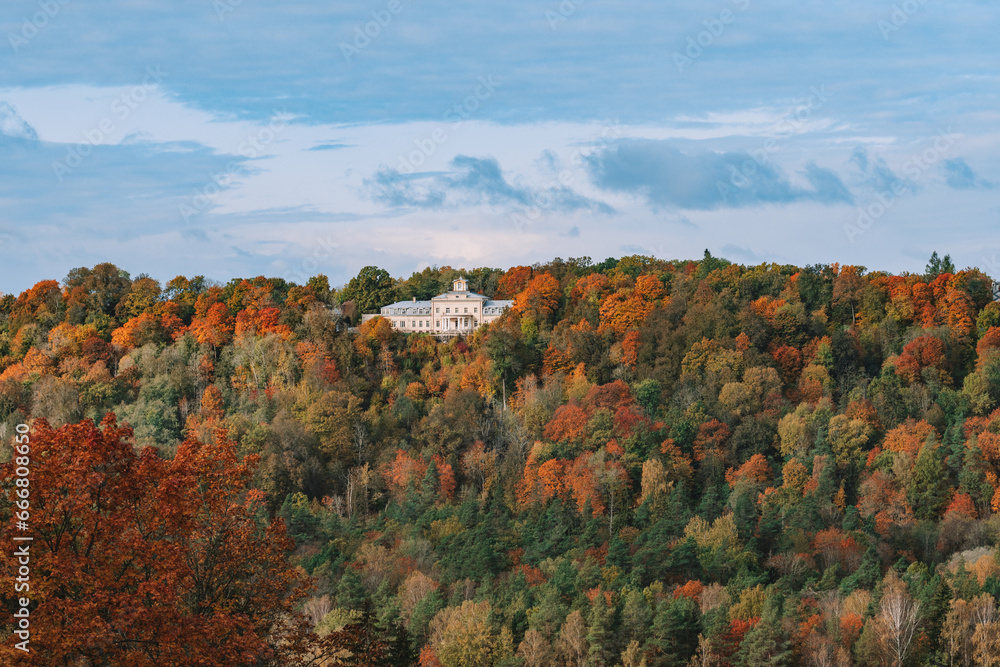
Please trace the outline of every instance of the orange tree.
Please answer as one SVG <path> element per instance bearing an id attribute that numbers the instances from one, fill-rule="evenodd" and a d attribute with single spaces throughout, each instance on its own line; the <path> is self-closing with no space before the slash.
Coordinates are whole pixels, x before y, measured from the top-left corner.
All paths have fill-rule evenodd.
<path id="1" fill-rule="evenodd" d="M 301 664 L 312 638 L 295 606 L 309 589 L 305 576 L 289 566 L 285 555 L 292 545 L 280 520 L 271 521 L 261 512 L 262 493 L 248 489 L 254 459 L 239 460 L 233 443 L 220 431 L 214 445 L 188 438 L 171 461 L 161 459 L 153 448 L 133 451 L 131 428 L 118 426 L 112 414 L 99 427 L 89 420 L 53 429 L 43 420 L 35 421 L 30 440 L 30 533 L 16 530 L 14 464 L 0 466 L 0 509 L 4 536 L 0 572 L 5 583 L 1 600 L 10 615 L 16 609 L 14 595 L 30 597 L 30 654 L 14 648 L 17 636 L 8 636 L 0 645 L 0 664 L 123 666 L 185 665 L 210 666 Z M 11 549 L 13 535 L 30 535 L 30 592 L 12 591 L 18 565 Z"/>

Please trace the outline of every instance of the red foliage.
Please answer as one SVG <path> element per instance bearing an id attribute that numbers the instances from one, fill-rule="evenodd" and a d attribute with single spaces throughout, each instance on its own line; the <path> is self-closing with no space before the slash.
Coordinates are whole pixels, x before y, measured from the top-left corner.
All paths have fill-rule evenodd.
<path id="1" fill-rule="evenodd" d="M 846 613 L 840 618 L 841 638 L 844 645 L 848 648 L 852 646 L 854 642 L 860 635 L 864 622 L 863 617 L 855 613 Z"/>
<path id="2" fill-rule="evenodd" d="M 452 465 L 448 463 L 439 455 L 434 455 L 434 459 L 437 470 L 438 480 L 438 491 L 440 496 L 443 501 L 447 501 L 453 499 L 454 490 L 456 486 L 456 482 Z"/>
<path id="3" fill-rule="evenodd" d="M 424 478 L 428 466 L 426 462 L 412 457 L 406 452 L 401 449 L 397 449 L 396 455 L 393 461 L 382 468 L 381 473 L 390 493 L 399 503 L 405 499 L 407 489 L 411 484 L 416 485 Z"/>
<path id="4" fill-rule="evenodd" d="M 271 523 L 262 507 L 263 493 L 249 489 L 256 457 L 239 458 L 235 445 L 220 431 L 211 446 L 190 438 L 180 445 L 173 460 L 162 459 L 152 447 L 135 452 L 130 427 L 119 427 L 111 414 L 97 427 L 90 420 L 53 429 L 38 419 L 30 438 L 31 470 L 32 571 L 40 576 L 31 582 L 31 657 L 23 656 L 7 641 L 0 648 L 0 664 L 101 664 L 143 667 L 190 664 L 193 655 L 203 667 L 270 662 L 293 664 L 290 652 L 301 649 L 306 634 L 302 616 L 294 608 L 308 591 L 302 574 L 287 563 L 285 553 L 293 547 L 279 518 Z M 7 580 L 14 581 L 19 563 L 10 548 L 0 553 L 0 569 Z M 14 462 L 0 466 L 0 486 L 14 489 Z M 12 515 L 4 534 L 15 533 Z"/>
<path id="5" fill-rule="evenodd" d="M 925 335 L 917 338 L 906 345 L 900 355 L 894 362 L 897 374 L 911 382 L 922 380 L 921 371 L 926 368 L 932 367 L 944 372 L 947 364 L 945 347 L 943 342 L 935 336 Z"/>
<path id="6" fill-rule="evenodd" d="M 619 407 L 614 416 L 614 433 L 617 438 L 626 439 L 645 431 L 651 430 L 652 422 L 634 405 Z"/>
<path id="7" fill-rule="evenodd" d="M 497 294 L 496 298 L 503 299 L 511 299 L 524 289 L 533 276 L 533 269 L 528 266 L 518 266 L 510 269 L 500 278 L 497 284 Z"/>
<path id="8" fill-rule="evenodd" d="M 950 515 L 963 516 L 971 519 L 975 519 L 977 515 L 975 507 L 970 495 L 965 493 L 956 493 L 947 508 L 944 515 L 946 518 Z"/>
<path id="9" fill-rule="evenodd" d="M 686 597 L 698 603 L 700 599 L 704 586 L 699 580 L 690 580 L 673 591 L 673 598 L 678 599 L 682 597 Z"/>
<path id="10" fill-rule="evenodd" d="M 730 468 L 726 474 L 726 479 L 730 486 L 734 488 L 740 480 L 746 480 L 760 484 L 766 484 L 773 476 L 773 472 L 765 457 L 761 454 L 757 453 L 737 469 Z"/>
<path id="11" fill-rule="evenodd" d="M 622 341 L 622 363 L 630 368 L 634 369 L 638 360 L 638 352 L 641 341 L 641 336 L 638 330 L 632 330 L 627 333 Z"/>
<path id="12" fill-rule="evenodd" d="M 700 425 L 696 436 L 693 443 L 695 459 L 701 461 L 711 452 L 718 454 L 731 434 L 730 430 L 727 425 L 715 419 L 713 419 Z"/>
<path id="13" fill-rule="evenodd" d="M 546 439 L 555 442 L 575 441 L 583 439 L 586 435 L 586 426 L 589 414 L 578 404 L 570 403 L 561 406 L 556 410 L 552 418 L 545 427 L 543 432 Z"/>
<path id="14" fill-rule="evenodd" d="M 619 379 L 615 381 L 604 385 L 595 386 L 590 389 L 583 402 L 589 410 L 607 409 L 614 413 L 621 407 L 633 404 L 633 399 L 628 385 Z"/>

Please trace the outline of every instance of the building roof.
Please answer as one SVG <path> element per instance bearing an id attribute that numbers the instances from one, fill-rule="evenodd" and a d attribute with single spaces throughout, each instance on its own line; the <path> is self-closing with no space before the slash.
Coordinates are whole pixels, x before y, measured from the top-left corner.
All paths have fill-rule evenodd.
<path id="1" fill-rule="evenodd" d="M 446 292 L 435 296 L 433 299 L 437 299 L 446 298 L 452 295 L 463 295 L 469 298 L 486 300 L 489 298 L 479 294 L 469 291 L 458 291 L 450 290 Z"/>

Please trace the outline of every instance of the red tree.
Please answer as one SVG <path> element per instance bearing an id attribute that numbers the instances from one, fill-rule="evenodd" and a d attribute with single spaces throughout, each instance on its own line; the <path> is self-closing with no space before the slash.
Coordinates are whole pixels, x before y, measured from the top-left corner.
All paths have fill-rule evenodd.
<path id="1" fill-rule="evenodd" d="M 287 564 L 286 553 L 292 546 L 279 519 L 271 523 L 261 515 L 262 493 L 248 490 L 254 457 L 239 463 L 234 445 L 221 431 L 214 446 L 189 439 L 181 445 L 173 461 L 162 460 L 153 448 L 134 453 L 131 428 L 119 427 L 111 414 L 97 427 L 90 420 L 53 429 L 43 420 L 37 421 L 29 442 L 31 565 L 31 597 L 31 657 L 13 648 L 16 637 L 0 647 L 0 661 L 9 664 L 84 664 L 141 667 L 174 664 L 213 666 L 248 665 L 291 660 L 304 649 L 305 625 L 294 607 L 307 591 L 303 576 Z M 9 498 L 17 487 L 15 461 L 0 468 L 0 484 Z M 14 581 L 19 563 L 10 549 L 4 549 L 0 564 L 5 580 Z M 4 522 L 4 543 L 21 534 L 8 506 Z"/>

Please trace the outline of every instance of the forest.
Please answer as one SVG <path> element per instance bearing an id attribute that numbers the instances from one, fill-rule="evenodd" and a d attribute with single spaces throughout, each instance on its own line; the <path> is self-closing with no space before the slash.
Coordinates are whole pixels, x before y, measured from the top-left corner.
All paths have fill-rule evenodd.
<path id="1" fill-rule="evenodd" d="M 585 257 L 503 269 L 432 267 L 400 279 L 371 266 L 337 289 L 321 274 L 300 285 L 264 276 L 217 283 L 199 276 L 160 281 L 104 263 L 0 297 L 0 360 L 2 600 L 8 619 L 17 607 L 10 537 L 16 530 L 14 436 L 19 423 L 31 428 L 32 656 L 16 651 L 8 622 L 0 630 L 4 664 L 85 665 L 545 666 L 1000 665 L 1000 309 L 987 274 L 933 255 L 922 273 L 894 274 L 852 265 L 738 265 L 706 253 L 697 261 L 631 256 L 597 262 Z M 384 318 L 360 319 L 397 300 L 429 299 L 463 275 L 474 292 L 515 303 L 501 318 L 466 337 L 443 339 L 395 331 Z"/>

